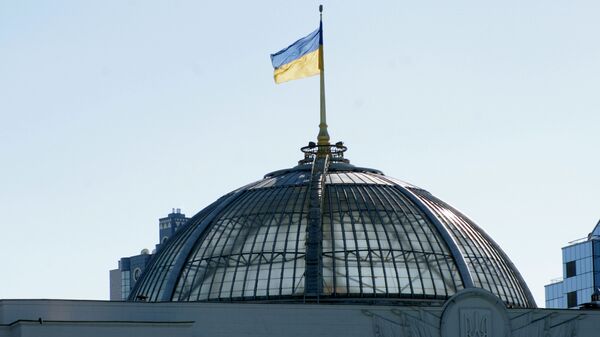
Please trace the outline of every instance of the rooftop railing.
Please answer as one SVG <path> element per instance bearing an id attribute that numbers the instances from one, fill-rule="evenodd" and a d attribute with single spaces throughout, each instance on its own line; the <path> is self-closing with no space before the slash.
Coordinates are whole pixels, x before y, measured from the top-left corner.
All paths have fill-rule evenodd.
<path id="1" fill-rule="evenodd" d="M 349 160 L 344 158 L 344 152 L 347 151 L 347 147 L 343 145 L 343 142 L 338 142 L 332 146 L 331 144 L 325 145 L 318 145 L 314 142 L 310 142 L 307 146 L 301 148 L 301 150 L 304 154 L 304 158 L 298 162 L 299 165 L 308 164 L 312 163 L 316 157 L 323 156 L 329 156 L 329 160 L 332 162 L 338 162 L 349 163 Z"/>

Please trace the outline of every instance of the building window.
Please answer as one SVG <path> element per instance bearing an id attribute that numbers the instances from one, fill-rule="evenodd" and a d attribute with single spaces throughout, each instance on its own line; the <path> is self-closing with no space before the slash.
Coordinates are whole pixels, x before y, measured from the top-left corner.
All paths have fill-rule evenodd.
<path id="1" fill-rule="evenodd" d="M 121 294 L 122 300 L 126 300 L 128 297 L 131 289 L 130 284 L 131 279 L 130 278 L 130 271 L 122 271 L 121 274 L 121 287 L 122 285 Z"/>
<path id="2" fill-rule="evenodd" d="M 566 262 L 566 278 L 570 278 L 571 277 L 576 276 L 577 272 L 576 271 L 576 261 Z"/>
<path id="3" fill-rule="evenodd" d="M 567 293 L 567 307 L 569 308 L 577 306 L 577 293 L 578 292 L 575 291 Z"/>

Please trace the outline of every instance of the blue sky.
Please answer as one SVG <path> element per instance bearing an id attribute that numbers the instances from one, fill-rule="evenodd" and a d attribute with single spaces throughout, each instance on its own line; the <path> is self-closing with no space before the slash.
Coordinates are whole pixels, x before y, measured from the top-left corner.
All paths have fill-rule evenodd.
<path id="1" fill-rule="evenodd" d="M 158 240 L 157 220 L 177 206 L 190 216 L 226 192 L 260 178 L 267 172 L 294 165 L 302 156 L 298 149 L 317 137 L 318 105 L 318 77 L 274 85 L 269 55 L 317 28 L 319 2 L 96 1 L 2 1 L 0 7 L 0 209 L 3 238 L 0 250 L 4 272 L 0 282 L 0 298 L 108 298 L 108 270 L 115 268 L 118 259 L 152 247 Z M 333 141 L 343 140 L 349 148 L 346 156 L 356 165 L 378 168 L 391 176 L 416 184 L 468 214 L 501 245 L 525 277 L 539 305 L 543 305 L 543 285 L 561 274 L 560 250 L 568 241 L 586 236 L 600 217 L 599 95 L 600 80 L 599 5 L 598 1 L 508 1 L 492 3 L 477 1 L 400 1 L 378 2 L 324 1 L 325 62 L 329 130 Z"/>

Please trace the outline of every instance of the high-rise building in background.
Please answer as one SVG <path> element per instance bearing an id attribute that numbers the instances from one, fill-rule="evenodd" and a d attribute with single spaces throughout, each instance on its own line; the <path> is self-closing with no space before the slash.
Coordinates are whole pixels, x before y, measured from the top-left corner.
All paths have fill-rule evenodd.
<path id="1" fill-rule="evenodd" d="M 545 286 L 545 302 L 547 308 L 573 308 L 585 306 L 594 306 L 598 302 L 600 283 L 600 220 L 593 230 L 587 237 L 570 242 L 569 245 L 562 248 L 562 277 Z"/>
<path id="2" fill-rule="evenodd" d="M 169 213 L 167 217 L 159 219 L 159 236 L 160 242 L 156 249 L 160 249 L 161 244 L 165 243 L 168 239 L 174 235 L 189 219 L 185 217 L 185 214 L 182 214 L 180 208 L 174 208 L 170 214 Z"/>
<path id="3" fill-rule="evenodd" d="M 160 250 L 162 245 L 180 229 L 185 223 L 188 220 L 179 208 L 173 208 L 171 213 L 166 217 L 159 219 L 159 242 L 156 246 L 155 250 L 151 253 L 148 249 L 144 249 L 137 255 L 121 258 L 118 262 L 118 269 L 109 270 L 110 280 L 110 300 L 116 301 L 123 300 L 127 300 L 131 290 L 139 279 L 146 268 L 152 256 L 156 251 Z"/>

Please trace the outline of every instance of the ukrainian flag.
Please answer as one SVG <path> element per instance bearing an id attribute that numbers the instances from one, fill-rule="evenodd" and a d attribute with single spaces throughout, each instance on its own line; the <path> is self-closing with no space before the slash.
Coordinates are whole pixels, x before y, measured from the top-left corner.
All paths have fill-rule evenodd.
<path id="1" fill-rule="evenodd" d="M 274 79 L 277 84 L 293 80 L 307 77 L 319 74 L 321 69 L 319 59 L 322 52 L 322 28 L 321 24 L 319 28 L 308 35 L 298 40 L 288 47 L 274 54 L 271 54 L 271 59 L 274 70 Z"/>

